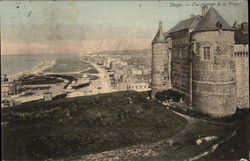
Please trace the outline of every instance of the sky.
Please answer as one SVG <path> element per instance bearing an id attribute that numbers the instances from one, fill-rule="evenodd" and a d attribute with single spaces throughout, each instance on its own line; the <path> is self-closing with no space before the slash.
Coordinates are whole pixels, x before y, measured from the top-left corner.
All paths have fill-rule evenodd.
<path id="1" fill-rule="evenodd" d="M 236 21 L 240 23 L 244 21 L 248 21 L 248 15 L 247 0 L 230 1 L 221 0 L 219 1 L 35 1 L 1 1 L 0 5 L 1 19 L 1 54 L 6 55 L 26 54 L 75 53 L 81 54 L 105 50 L 143 49 L 149 49 L 151 46 L 151 42 L 158 29 L 159 21 L 162 21 L 164 31 L 168 30 L 182 20 L 190 18 L 191 14 L 197 15 L 201 13 L 201 5 L 205 3 L 209 6 L 214 5 L 213 7 L 224 17 L 227 22 L 231 25 Z M 220 1 L 221 5 L 218 4 Z"/>

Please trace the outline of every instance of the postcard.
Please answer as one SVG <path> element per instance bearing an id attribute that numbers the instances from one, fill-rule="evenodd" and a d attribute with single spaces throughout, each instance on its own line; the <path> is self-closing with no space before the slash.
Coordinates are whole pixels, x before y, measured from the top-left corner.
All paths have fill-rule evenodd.
<path id="1" fill-rule="evenodd" d="M 101 1 L 95 0 L 91 1 L 79 0 L 16 1 L 2 0 L 1 7 L 1 118 L 2 160 L 47 160 L 98 161 L 220 161 L 246 161 L 250 159 L 249 94 L 249 44 L 248 21 L 248 0 L 177 0 Z"/>

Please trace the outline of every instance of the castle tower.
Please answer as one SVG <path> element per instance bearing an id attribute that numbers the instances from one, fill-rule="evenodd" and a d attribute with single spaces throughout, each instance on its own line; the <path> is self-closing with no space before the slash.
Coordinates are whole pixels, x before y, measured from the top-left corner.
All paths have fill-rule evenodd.
<path id="1" fill-rule="evenodd" d="M 235 43 L 234 47 L 235 55 L 234 53 L 236 67 L 236 71 L 237 99 L 237 104 L 238 108 L 249 108 L 249 43 L 248 24 L 244 22 L 240 24 L 242 25 L 233 25 L 239 27 L 233 27 L 236 29 L 235 32 Z"/>
<path id="2" fill-rule="evenodd" d="M 167 41 L 166 41 L 164 32 L 162 28 L 162 22 L 159 22 L 159 29 L 155 37 L 152 42 L 152 51 L 151 78 L 152 78 L 151 82 L 151 86 L 152 92 L 151 91 L 151 96 L 153 99 L 157 91 L 160 91 L 169 86 L 170 86 L 169 79 L 170 81 L 169 74 L 169 69 L 168 71 L 169 65 L 169 57 L 167 47 Z"/>
<path id="3" fill-rule="evenodd" d="M 231 27 L 214 8 L 210 8 L 205 15 L 198 25 L 196 26 L 191 35 L 192 39 L 194 42 L 193 54 L 192 79 L 192 107 L 201 111 L 205 113 L 209 113 L 217 116 L 221 116 L 233 114 L 235 111 L 237 106 L 236 103 L 236 75 L 234 55 L 234 32 Z"/>

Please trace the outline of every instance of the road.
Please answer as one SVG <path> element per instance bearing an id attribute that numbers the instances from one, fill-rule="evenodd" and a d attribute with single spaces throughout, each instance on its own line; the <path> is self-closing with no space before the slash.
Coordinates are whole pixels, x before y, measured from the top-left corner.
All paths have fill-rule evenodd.
<path id="1" fill-rule="evenodd" d="M 101 87 L 101 89 L 99 89 L 99 93 L 104 93 L 113 92 L 115 91 L 111 85 L 110 82 L 107 72 L 105 71 L 106 70 L 93 63 L 89 62 L 87 63 L 89 63 L 99 72 L 98 77 L 99 75 L 100 79 L 93 81 L 93 84 L 98 87 Z"/>
<path id="2" fill-rule="evenodd" d="M 99 79 L 95 80 L 91 80 L 90 86 L 79 89 L 71 93 L 69 93 L 67 97 L 75 97 L 79 96 L 94 95 L 101 93 L 105 93 L 114 92 L 116 91 L 110 84 L 109 78 L 106 71 L 102 68 L 100 67 L 96 64 L 83 60 L 81 60 L 91 64 L 98 72 L 98 74 L 92 74 L 90 75 L 95 75 L 99 77 Z"/>

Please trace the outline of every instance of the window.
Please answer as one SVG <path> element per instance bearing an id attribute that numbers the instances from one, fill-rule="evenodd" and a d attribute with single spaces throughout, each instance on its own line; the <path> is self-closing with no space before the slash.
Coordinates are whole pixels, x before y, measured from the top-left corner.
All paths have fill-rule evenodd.
<path id="1" fill-rule="evenodd" d="M 211 48 L 206 46 L 207 47 L 203 47 L 203 59 L 206 60 L 210 60 L 211 56 Z"/>
<path id="2" fill-rule="evenodd" d="M 230 47 L 230 51 L 233 52 L 234 50 L 234 46 L 232 44 Z"/>

